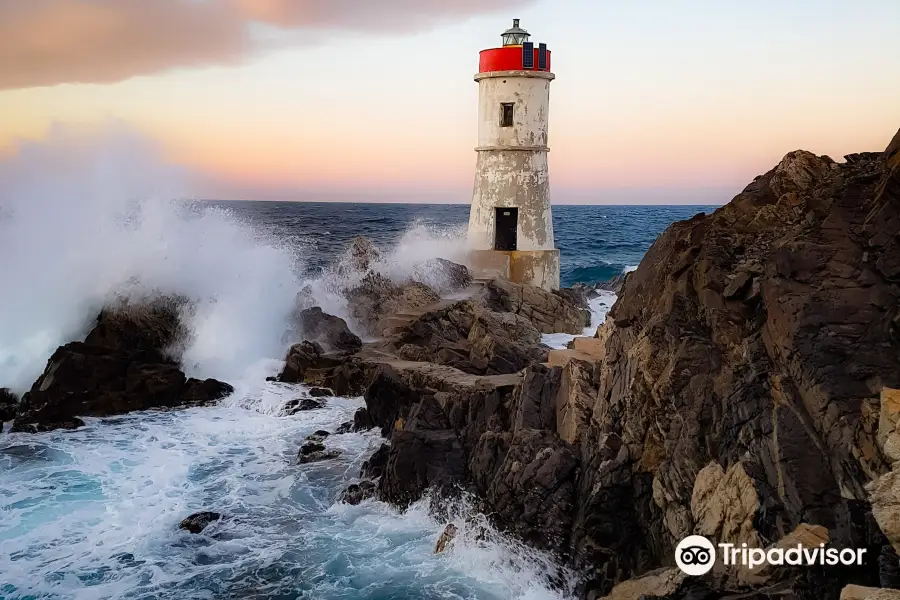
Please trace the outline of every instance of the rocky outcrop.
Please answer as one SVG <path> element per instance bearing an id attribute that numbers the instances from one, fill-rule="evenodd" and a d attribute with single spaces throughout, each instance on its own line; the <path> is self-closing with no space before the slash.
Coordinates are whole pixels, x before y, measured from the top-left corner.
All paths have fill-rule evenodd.
<path id="1" fill-rule="evenodd" d="M 145 306 L 125 307 L 121 311 L 107 310 L 100 314 L 97 325 L 88 335 L 85 342 L 74 342 L 61 347 L 52 355 L 44 372 L 22 399 L 15 417 L 13 431 L 34 432 L 60 428 L 74 428 L 84 425 L 79 417 L 89 416 L 100 417 L 121 414 L 138 410 L 175 408 L 208 405 L 232 393 L 234 388 L 225 383 L 210 379 L 203 381 L 187 378 L 170 357 L 174 347 L 184 339 L 184 332 L 178 320 L 178 304 L 171 301 L 160 301 Z"/>
<path id="2" fill-rule="evenodd" d="M 394 342 L 397 355 L 407 360 L 431 362 L 454 367 L 467 373 L 478 374 L 502 374 L 515 373 L 529 365 L 546 359 L 546 349 L 540 348 L 540 333 L 527 318 L 508 312 L 496 312 L 480 306 L 473 300 L 464 300 L 453 304 L 446 308 L 434 310 L 423 315 L 400 331 Z"/>
<path id="3" fill-rule="evenodd" d="M 525 318 L 541 333 L 561 333 L 580 334 L 590 322 L 590 316 L 587 312 L 586 302 L 582 302 L 578 294 L 562 292 L 552 293 L 537 287 L 519 284 L 503 280 L 494 280 L 486 288 L 479 298 L 483 305 L 496 312 L 515 314 Z"/>
<path id="4" fill-rule="evenodd" d="M 450 307 L 420 318 L 400 336 L 403 357 L 442 363 L 396 362 L 366 396 L 370 414 L 391 440 L 388 463 L 379 483 L 379 496 L 402 506 L 420 497 L 425 487 L 465 487 L 476 492 L 498 525 L 559 556 L 584 576 L 580 594 L 588 599 L 636 593 L 672 599 L 738 597 L 837 598 L 846 584 L 884 588 L 897 570 L 897 554 L 888 541 L 900 540 L 898 488 L 889 469 L 898 456 L 895 408 L 878 394 L 900 382 L 900 134 L 885 153 L 850 154 L 842 164 L 801 151 L 789 153 L 774 170 L 758 178 L 724 208 L 671 225 L 653 245 L 637 270 L 629 274 L 590 357 L 553 368 L 532 364 L 506 389 L 497 379 L 459 372 L 473 364 L 471 332 L 479 309 L 523 317 L 539 332 L 581 330 L 584 318 L 569 298 L 507 283 L 489 284 L 471 308 Z M 833 546 L 865 549 L 869 559 L 863 566 L 838 569 L 773 569 L 751 576 L 735 572 L 685 580 L 670 570 L 677 541 L 694 532 L 721 541 L 767 548 L 799 539 L 827 539 Z"/>
<path id="5" fill-rule="evenodd" d="M 412 309 L 430 305 L 440 301 L 440 295 L 426 284 L 414 281 L 401 286 L 397 285 L 388 278 L 373 271 L 367 274 L 357 286 L 345 291 L 353 320 L 365 331 L 372 335 L 381 335 L 380 323 L 386 318 L 395 314 L 402 309 Z"/>
<path id="6" fill-rule="evenodd" d="M 325 445 L 320 442 L 314 441 L 308 441 L 301 446 L 298 455 L 298 464 L 305 464 L 327 460 L 338 457 L 341 453 L 336 450 L 328 450 Z"/>
<path id="7" fill-rule="evenodd" d="M 298 312 L 295 316 L 298 333 L 306 341 L 317 343 L 325 350 L 347 352 L 354 352 L 359 350 L 362 345 L 361 339 L 349 329 L 345 320 L 326 313 L 319 307 L 312 307 Z"/>
<path id="8" fill-rule="evenodd" d="M 4 388 L 0 388 L 0 424 L 13 419 L 18 408 L 19 398 L 8 389 Z"/>
<path id="9" fill-rule="evenodd" d="M 205 511 L 193 514 L 181 521 L 179 525 L 179 529 L 185 530 L 193 534 L 199 534 L 209 525 L 222 519 L 222 514 L 215 512 Z"/>

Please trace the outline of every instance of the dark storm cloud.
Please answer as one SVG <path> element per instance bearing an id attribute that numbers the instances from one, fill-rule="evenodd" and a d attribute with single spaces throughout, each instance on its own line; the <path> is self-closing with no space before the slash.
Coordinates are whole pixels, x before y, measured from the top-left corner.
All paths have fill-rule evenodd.
<path id="1" fill-rule="evenodd" d="M 75 82 L 106 83 L 174 68 L 237 62 L 259 47 L 248 32 L 251 22 L 261 23 L 288 31 L 352 30 L 379 33 L 410 31 L 487 12 L 525 6 L 533 0 L 379 0 L 0 0 L 0 89 L 22 88 Z"/>

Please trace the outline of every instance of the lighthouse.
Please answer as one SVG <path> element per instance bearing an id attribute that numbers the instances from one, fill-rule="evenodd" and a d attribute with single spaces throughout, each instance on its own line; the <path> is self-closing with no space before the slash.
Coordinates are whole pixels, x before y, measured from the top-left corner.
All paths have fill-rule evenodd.
<path id="1" fill-rule="evenodd" d="M 479 69 L 474 79 L 479 85 L 477 161 L 473 195 L 468 228 L 468 240 L 472 265 L 476 272 L 499 274 L 512 281 L 541 287 L 550 290 L 559 289 L 560 271 L 559 252 L 555 247 L 551 211 L 548 160 L 549 87 L 555 76 L 551 71 L 550 52 L 544 43 L 536 45 L 530 41 L 530 34 L 519 26 L 519 19 L 514 19 L 512 28 L 502 33 L 502 46 L 481 51 Z"/>

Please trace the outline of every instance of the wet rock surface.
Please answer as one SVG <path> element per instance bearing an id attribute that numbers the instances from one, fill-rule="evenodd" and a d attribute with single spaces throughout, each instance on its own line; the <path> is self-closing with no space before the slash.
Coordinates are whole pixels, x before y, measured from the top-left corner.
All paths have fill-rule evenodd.
<path id="1" fill-rule="evenodd" d="M 193 514 L 181 521 L 179 525 L 179 529 L 186 530 L 193 534 L 199 534 L 209 525 L 222 519 L 222 514 L 215 512 L 205 511 Z"/>
<path id="2" fill-rule="evenodd" d="M 312 441 L 308 441 L 301 446 L 298 455 L 298 464 L 305 464 L 332 459 L 340 456 L 340 452 L 335 450 L 328 450 L 325 445 L 320 442 Z"/>
<path id="3" fill-rule="evenodd" d="M 74 342 L 58 348 L 51 357 L 44 372 L 18 404 L 12 431 L 36 432 L 62 428 L 71 429 L 84 425 L 79 417 L 90 416 L 99 417 L 116 415 L 138 410 L 179 408 L 208 405 L 234 392 L 230 385 L 213 379 L 202 381 L 187 378 L 171 357 L 175 347 L 183 341 L 184 331 L 179 319 L 183 304 L 174 300 L 162 300 L 146 305 L 121 307 L 117 310 L 105 310 L 99 315 L 97 323 L 83 342 Z"/>
<path id="4" fill-rule="evenodd" d="M 535 332 L 580 331 L 584 323 L 575 292 L 545 295 L 515 284 L 489 283 L 478 297 L 425 313 L 400 331 L 387 349 L 397 358 L 361 357 L 359 367 L 369 385 L 365 393 L 369 419 L 390 439 L 385 468 L 378 482 L 378 497 L 404 507 L 431 488 L 447 495 L 460 488 L 476 492 L 497 525 L 554 554 L 582 576 L 581 597 L 744 598 L 838 598 L 847 584 L 881 589 L 896 579 L 900 490 L 890 466 L 900 457 L 897 410 L 879 394 L 900 385 L 900 133 L 886 153 L 851 154 L 842 164 L 801 151 L 788 154 L 774 170 L 756 179 L 730 203 L 711 214 L 672 224 L 657 240 L 638 269 L 624 278 L 618 301 L 597 333 L 597 356 L 550 369 L 528 352 Z M 866 548 L 868 559 L 862 566 L 839 569 L 762 569 L 753 575 L 734 570 L 686 580 L 670 569 L 677 541 L 694 532 L 719 541 L 762 547 L 826 539 L 836 547 Z M 470 335 L 480 320 L 493 326 L 483 335 Z"/>

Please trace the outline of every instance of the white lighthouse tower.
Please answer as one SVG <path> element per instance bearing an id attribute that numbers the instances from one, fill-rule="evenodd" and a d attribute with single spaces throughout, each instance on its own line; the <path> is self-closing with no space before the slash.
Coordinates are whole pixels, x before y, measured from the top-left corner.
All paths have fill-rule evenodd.
<path id="1" fill-rule="evenodd" d="M 549 86 L 555 76 L 550 70 L 550 52 L 544 43 L 534 46 L 527 31 L 519 27 L 519 19 L 515 19 L 512 27 L 502 34 L 503 46 L 481 51 L 479 72 L 474 76 L 479 88 L 477 164 L 468 230 L 468 240 L 475 270 L 498 272 L 513 281 L 542 287 L 549 290 L 559 289 L 560 271 L 559 252 L 555 247 L 551 213 L 548 159 Z"/>

